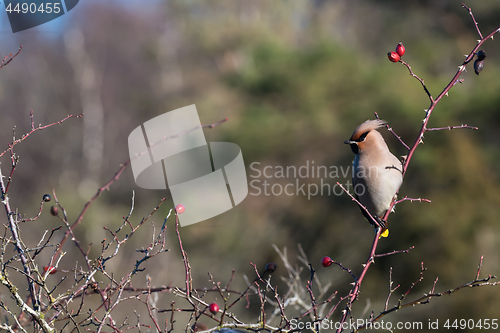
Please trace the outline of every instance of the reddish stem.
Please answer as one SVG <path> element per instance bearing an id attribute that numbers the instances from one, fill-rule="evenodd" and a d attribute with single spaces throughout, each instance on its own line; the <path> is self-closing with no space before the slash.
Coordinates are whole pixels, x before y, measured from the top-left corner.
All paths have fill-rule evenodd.
<path id="1" fill-rule="evenodd" d="M 352 305 L 356 299 L 360 291 L 360 287 L 363 280 L 371 264 L 374 263 L 375 252 L 377 247 L 382 230 L 381 228 L 378 228 L 374 238 L 370 252 L 369 258 L 365 264 L 361 273 L 349 295 L 349 300 L 345 310 L 343 312 L 340 322 L 339 329 L 335 332 L 342 332 L 343 328 L 343 324 L 346 320 L 351 311 Z M 329 318 L 327 317 L 332 313 L 330 313 L 325 317 Z"/>

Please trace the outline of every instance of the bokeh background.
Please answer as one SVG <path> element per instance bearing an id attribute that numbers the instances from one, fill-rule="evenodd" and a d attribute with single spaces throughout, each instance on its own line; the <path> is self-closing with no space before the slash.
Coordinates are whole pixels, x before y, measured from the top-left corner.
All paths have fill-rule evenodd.
<path id="1" fill-rule="evenodd" d="M 96 1 L 86 0 L 56 21 L 14 35 L 11 31 L 5 13 L 0 14 L 0 57 L 15 53 L 22 43 L 22 53 L 0 72 L 0 145 L 6 150 L 15 125 L 17 138 L 30 129 L 30 110 L 34 112 L 35 124 L 53 123 L 71 113 L 85 116 L 35 134 L 14 149 L 20 158 L 10 190 L 11 205 L 27 216 L 36 216 L 42 196 L 54 189 L 72 222 L 92 195 L 115 174 L 128 157 L 127 137 L 134 128 L 157 115 L 195 103 L 203 125 L 229 118 L 228 122 L 204 132 L 208 141 L 230 141 L 241 147 L 249 178 L 263 191 L 264 179 L 276 186 L 295 184 L 347 183 L 351 174 L 318 178 L 266 178 L 250 167 L 253 162 L 256 169 L 313 165 L 350 169 L 353 153 L 343 143 L 358 125 L 378 112 L 409 145 L 414 141 L 430 101 L 420 85 L 402 65 L 388 62 L 386 54 L 401 40 L 406 48 L 405 59 L 435 97 L 446 85 L 479 38 L 470 16 L 459 1 L 270 1 Z M 431 199 L 432 203 L 401 203 L 390 217 L 390 236 L 380 242 L 378 253 L 415 247 L 410 253 L 378 258 L 366 277 L 353 312 L 355 317 L 382 311 L 389 287 L 389 268 L 395 284 L 401 284 L 390 305 L 419 277 L 421 261 L 428 269 L 407 300 L 414 299 L 429 291 L 438 276 L 436 291 L 443 291 L 474 280 L 480 256 L 485 256 L 481 276 L 500 275 L 500 135 L 500 42 L 496 39 L 483 44 L 488 55 L 483 72 L 477 77 L 470 66 L 462 79 L 438 105 L 429 122 L 432 127 L 467 124 L 480 127 L 478 131 L 464 130 L 429 132 L 413 158 L 400 193 L 410 197 Z M 195 287 L 212 287 L 208 272 L 225 285 L 235 269 L 233 288 L 242 291 L 246 286 L 243 276 L 254 277 L 251 261 L 261 267 L 272 260 L 280 265 L 273 282 L 283 291 L 287 288 L 278 276 L 288 274 L 272 245 L 287 250 L 292 265 L 304 266 L 297 258 L 299 243 L 316 269 L 321 281 L 345 296 L 352 278 L 336 267 L 322 268 L 319 260 L 327 254 L 359 274 L 373 240 L 373 230 L 346 195 L 257 195 L 254 187 L 247 198 L 232 211 L 180 230 L 193 270 Z M 142 190 L 136 186 L 130 168 L 94 203 L 76 232 L 84 249 L 91 244 L 90 257 L 99 255 L 101 239 L 109 236 L 102 226 L 116 229 L 129 210 L 133 191 L 136 199 L 132 220 L 136 224 L 151 212 L 163 196 L 168 199 L 152 220 L 158 229 L 173 203 L 167 191 Z M 452 319 L 499 319 L 500 291 L 498 287 L 471 288 L 383 318 L 387 321 L 430 321 Z M 154 286 L 183 284 L 183 267 L 171 219 L 167 232 L 170 251 L 146 262 L 146 271 L 134 278 L 133 286 L 145 286 L 149 275 Z M 140 254 L 134 250 L 149 245 L 153 228 L 147 224 L 108 266 L 119 277 L 132 269 Z M 484 35 L 500 26 L 500 2 L 492 0 L 468 1 Z M 62 224 L 45 209 L 38 221 L 20 226 L 25 243 L 35 245 L 43 232 Z M 69 241 L 60 268 L 70 270 L 83 261 Z M 255 297 L 249 310 L 242 304 L 238 309 L 241 318 L 256 322 L 259 302 Z M 382 131 L 394 155 L 406 155 L 404 147 L 387 131 Z M 158 308 L 169 308 L 171 295 L 166 293 L 158 299 Z M 8 156 L 3 156 L 1 165 L 4 175 L 10 173 Z M 43 266 L 51 255 L 49 250 L 39 264 Z M 302 275 L 304 284 L 309 277 L 307 268 Z M 220 299 L 220 295 L 208 294 L 207 299 Z"/>

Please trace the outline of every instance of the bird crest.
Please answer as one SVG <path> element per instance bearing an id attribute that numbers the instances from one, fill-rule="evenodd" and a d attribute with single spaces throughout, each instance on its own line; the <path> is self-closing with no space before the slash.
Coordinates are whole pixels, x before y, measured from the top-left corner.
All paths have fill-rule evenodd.
<path id="1" fill-rule="evenodd" d="M 385 125 L 385 121 L 377 119 L 375 120 L 368 120 L 363 123 L 357 127 L 355 131 L 353 133 L 350 140 L 355 141 L 357 141 L 363 134 L 381 127 Z"/>

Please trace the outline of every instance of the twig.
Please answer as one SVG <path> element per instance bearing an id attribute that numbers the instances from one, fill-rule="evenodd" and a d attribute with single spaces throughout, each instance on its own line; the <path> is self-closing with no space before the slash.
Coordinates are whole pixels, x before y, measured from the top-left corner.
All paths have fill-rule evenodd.
<path id="1" fill-rule="evenodd" d="M 337 181 L 337 185 L 347 194 L 351 197 L 352 201 L 356 202 L 360 208 L 369 215 L 373 223 L 371 224 L 378 226 L 380 230 L 381 229 L 382 229 L 386 226 L 381 225 L 381 223 L 372 216 L 372 215 L 365 206 L 360 203 L 356 198 L 343 187 L 343 185 L 338 182 Z"/>
<path id="2" fill-rule="evenodd" d="M 418 136 L 411 148 L 406 159 L 403 164 L 403 178 L 406 172 L 410 161 L 415 151 L 419 144 L 423 143 L 424 134 L 427 130 L 427 125 L 431 115 L 435 107 L 442 98 L 443 97 L 448 94 L 449 90 L 453 87 L 460 76 L 465 70 L 468 63 L 473 59 L 476 52 L 486 40 L 490 38 L 495 34 L 500 31 L 500 27 L 491 32 L 488 36 L 481 39 L 478 43 L 472 50 L 466 58 L 464 62 L 459 67 L 458 71 L 453 77 L 445 88 L 441 92 L 436 99 L 433 99 L 423 83 L 423 81 L 417 77 L 424 87 L 424 88 L 428 94 L 431 101 L 430 107 L 426 111 L 426 115 L 424 119 Z M 401 61 L 405 66 L 409 67 L 410 66 Z M 412 76 L 416 77 L 411 71 Z M 391 208 L 387 211 L 390 212 Z"/>
<path id="3" fill-rule="evenodd" d="M 410 148 L 401 138 L 401 137 L 396 134 L 390 126 L 386 123 L 384 123 L 384 124 L 388 131 L 392 133 L 400 142 L 407 150 L 410 150 Z M 378 120 L 380 120 L 379 116 L 377 112 L 374 112 L 375 116 Z"/>
<path id="4" fill-rule="evenodd" d="M 310 263 L 309 265 L 310 269 L 310 273 L 311 273 L 309 281 L 307 281 L 306 286 L 306 288 L 309 294 L 311 300 L 311 304 L 314 310 L 313 309 L 314 317 L 314 321 L 317 321 L 318 319 L 317 306 L 316 299 L 312 290 L 313 280 L 315 275 L 315 271 L 312 265 Z"/>
<path id="5" fill-rule="evenodd" d="M 375 322 L 379 320 L 383 317 L 388 314 L 399 310 L 408 307 L 418 305 L 428 304 L 432 297 L 440 297 L 444 295 L 448 295 L 463 289 L 466 288 L 471 288 L 485 286 L 495 286 L 500 285 L 499 281 L 493 282 L 489 281 L 497 277 L 491 275 L 486 278 L 482 279 L 476 279 L 452 289 L 437 293 L 434 291 L 438 278 L 435 279 L 430 293 L 425 294 L 413 301 L 404 304 L 398 303 L 397 305 L 390 309 L 382 311 L 379 315 L 371 320 L 371 323 Z M 364 325 L 357 328 L 358 331 L 368 328 Z M 415 282 L 418 282 L 422 279 L 420 279 Z M 406 294 L 402 296 L 406 296 Z"/>
<path id="6" fill-rule="evenodd" d="M 250 283 L 249 284 L 246 290 L 240 294 L 238 298 L 229 305 L 228 308 L 229 309 L 239 302 L 243 297 L 245 297 L 251 288 L 253 284 L 257 281 L 258 281 L 259 278 L 257 277 Z M 253 265 L 252 263 L 249 264 Z"/>
<path id="7" fill-rule="evenodd" d="M 19 216 L 17 217 L 21 218 L 20 222 L 29 222 L 37 220 L 40 215 L 41 215 L 44 203 L 44 201 L 42 200 L 38 214 L 34 217 L 33 218 L 23 219 Z"/>
<path id="8" fill-rule="evenodd" d="M 417 284 L 423 280 L 423 274 L 427 269 L 426 267 L 425 269 L 423 262 L 421 262 L 421 269 L 419 279 L 418 279 L 414 282 L 413 282 L 405 293 L 406 294 L 403 294 L 398 303 L 400 305 L 401 303 L 415 286 Z"/>
<path id="9" fill-rule="evenodd" d="M 395 205 L 400 203 L 404 201 L 417 202 L 424 202 L 431 203 L 431 200 L 427 199 L 419 198 L 410 198 L 406 196 L 405 197 L 401 199 L 396 201 L 394 204 Z"/>
<path id="10" fill-rule="evenodd" d="M 469 126 L 465 124 L 466 125 L 455 126 L 451 126 L 436 128 L 427 128 L 426 131 L 436 131 L 443 130 L 460 129 L 469 129 L 476 130 L 479 128 L 474 126 Z"/>
<path id="11" fill-rule="evenodd" d="M 161 333 L 162 331 L 153 313 L 150 305 L 149 302 L 151 295 L 151 289 L 150 287 L 151 283 L 151 279 L 152 278 L 148 277 L 148 283 L 147 281 L 148 289 L 147 298 L 145 304 L 146 302 L 147 309 L 150 317 L 154 324 L 156 328 L 158 333 Z"/>
<path id="12" fill-rule="evenodd" d="M 13 177 L 13 175 L 19 160 L 19 158 L 11 149 L 11 171 L 8 179 L 7 184 L 5 188 L 5 194 L 7 194 Z M 15 139 L 15 133 L 13 136 L 13 142 Z"/>
<path id="13" fill-rule="evenodd" d="M 4 58 L 0 63 L 0 68 L 4 67 L 10 63 L 17 55 L 19 55 L 23 47 L 23 45 L 21 45 L 18 51 L 15 55 L 12 55 L 12 53 L 5 57 Z"/>
<path id="14" fill-rule="evenodd" d="M 10 152 L 11 152 L 14 147 L 14 146 L 23 141 L 36 131 L 42 130 L 62 123 L 68 119 L 71 118 L 78 118 L 83 117 L 83 113 L 79 115 L 69 115 L 62 119 L 56 122 L 43 126 L 39 125 L 39 126 L 35 128 L 32 121 L 32 127 L 30 131 L 22 136 L 22 137 L 8 144 L 8 148 L 0 154 L 0 157 L 4 155 L 5 153 Z"/>
<path id="15" fill-rule="evenodd" d="M 483 257 L 484 256 L 481 256 L 477 271 L 476 278 L 477 281 L 479 278 L 480 272 L 482 267 Z"/>
<path id="16" fill-rule="evenodd" d="M 119 179 L 121 175 L 124 171 L 130 164 L 133 159 L 137 158 L 142 155 L 149 153 L 149 150 L 146 150 L 136 155 L 131 159 L 125 161 L 114 175 L 108 182 L 98 189 L 96 193 L 87 202 L 84 206 L 82 210 L 75 221 L 71 226 L 70 229 L 73 230 L 81 223 L 85 214 L 94 201 L 99 197 L 104 190 L 109 190 L 110 186 L 117 180 Z M 227 118 L 209 125 L 201 125 L 185 131 L 173 136 L 165 137 L 154 145 L 158 144 L 161 143 L 160 142 L 176 138 L 182 135 L 186 134 L 195 130 L 199 128 L 213 128 L 229 120 Z M 62 247 L 71 233 L 68 229 L 61 240 L 59 244 L 60 244 L 56 253 L 56 257 L 60 252 Z M 155 145 L 149 147 L 151 148 Z"/>
<path id="17" fill-rule="evenodd" d="M 176 212 L 175 219 L 175 229 L 178 240 L 179 247 L 180 249 L 184 264 L 185 274 L 186 298 L 191 305 L 196 308 L 196 307 L 190 296 L 191 295 L 192 285 L 192 280 L 189 262 L 187 256 L 186 252 L 185 252 L 183 247 L 182 242 L 179 231 L 179 222 L 178 215 Z"/>
<path id="18" fill-rule="evenodd" d="M 381 254 L 377 254 L 373 256 L 375 257 L 382 257 L 391 255 L 396 254 L 405 253 L 409 253 L 413 248 L 414 250 L 414 246 L 412 246 L 406 250 L 401 250 L 395 251 L 397 250 L 390 252 Z"/>
<path id="19" fill-rule="evenodd" d="M 468 63 L 472 61 L 477 51 L 486 40 L 490 38 L 495 34 L 500 31 L 500 26 L 487 36 L 481 39 L 468 55 L 456 73 L 447 85 L 438 96 L 438 97 L 434 99 L 425 86 L 424 81 L 414 74 L 408 64 L 402 61 L 399 61 L 408 68 L 411 75 L 419 80 L 424 88 L 429 97 L 431 102 L 429 108 L 425 110 L 427 112 L 418 135 L 408 154 L 403 163 L 403 178 L 405 175 L 409 164 L 417 147 L 423 142 L 424 134 L 427 130 L 427 125 L 431 115 L 436 106 L 443 97 L 448 94 L 449 90 L 456 84 L 460 76 L 465 70 Z M 387 221 L 388 217 L 397 201 L 393 201 L 383 218 L 383 220 Z"/>
<path id="20" fill-rule="evenodd" d="M 466 66 L 473 58 L 479 48 L 488 38 L 492 38 L 495 33 L 500 32 L 500 28 L 496 29 L 487 36 L 483 38 L 480 32 L 470 9 L 465 6 L 468 9 L 474 21 L 480 35 L 481 39 L 469 54 L 449 83 L 436 98 L 434 98 L 421 78 L 414 74 L 409 64 L 401 60 L 400 61 L 408 70 L 411 76 L 415 78 L 420 82 L 430 101 L 430 107 L 424 111 L 427 111 L 419 133 L 414 143 L 409 150 L 408 154 L 403 163 L 403 178 L 405 175 L 410 161 L 417 147 L 423 142 L 424 134 L 427 130 L 427 125 L 431 115 L 437 104 L 449 91 L 459 80 L 460 75 L 465 71 Z M 340 322 L 340 327 L 337 332 L 343 331 L 342 325 L 346 320 L 351 311 L 351 307 L 359 292 L 359 288 L 367 269 L 372 262 L 375 255 L 375 251 L 382 228 L 379 228 L 371 249 L 369 258 L 358 280 L 349 295 L 349 301 L 342 315 Z M 388 217 L 397 201 L 393 200 L 390 205 L 385 214 L 382 220 L 387 221 Z M 344 189 L 345 192 L 366 212 L 366 208 L 361 205 L 353 196 Z M 423 272 L 423 267 L 422 265 L 421 279 Z M 413 284 L 412 286 L 409 290 L 413 289 Z M 401 303 L 397 306 L 401 307 Z M 331 311 L 327 317 L 333 312 Z M 373 217 L 368 213 L 369 216 Z M 343 188 L 338 182 L 338 184 Z"/>
<path id="21" fill-rule="evenodd" d="M 463 7 L 468 11 L 471 16 L 477 31 L 480 37 L 480 39 L 483 39 L 483 37 L 481 33 L 477 23 L 471 9 L 468 7 L 463 3 L 462 2 L 462 7 Z"/>
<path id="22" fill-rule="evenodd" d="M 14 239 L 14 243 L 16 250 L 19 254 L 24 271 L 25 275 L 26 275 L 30 293 L 30 295 L 33 305 L 35 311 L 39 310 L 39 304 L 36 297 L 35 288 L 31 275 L 31 270 L 27 255 L 23 247 L 23 244 L 19 235 L 18 230 L 17 221 L 13 220 L 15 215 L 11 209 L 9 201 L 9 197 L 6 193 L 6 189 L 3 178 L 4 178 L 0 167 L 0 181 L 1 199 L 4 206 L 8 221 L 10 230 L 12 235 Z"/>
<path id="23" fill-rule="evenodd" d="M 417 79 L 421 84 L 424 90 L 428 96 L 431 102 L 431 104 L 435 102 L 430 92 L 426 86 L 423 79 L 422 79 L 415 74 L 413 72 L 409 64 L 405 62 L 402 60 L 400 60 L 401 63 L 406 66 L 411 76 Z M 409 147 L 408 149 L 410 149 Z"/>
<path id="24" fill-rule="evenodd" d="M 385 307 L 384 310 L 386 311 L 388 308 L 388 304 L 391 296 L 393 292 L 399 288 L 400 287 L 399 283 L 393 290 L 392 285 L 393 285 L 392 276 L 392 267 L 390 267 L 389 276 L 389 292 L 385 303 Z"/>
<path id="25" fill-rule="evenodd" d="M 338 265 L 339 267 L 345 271 L 346 271 L 352 276 L 355 281 L 359 280 L 358 279 L 353 273 L 351 269 L 344 267 L 341 263 L 337 262 L 334 260 L 332 260 L 331 263 L 334 264 Z"/>
<path id="26" fill-rule="evenodd" d="M 357 298 L 359 293 L 361 284 L 371 264 L 374 263 L 375 252 L 382 232 L 382 228 L 378 228 L 374 238 L 368 259 L 364 265 L 363 269 L 359 277 L 354 286 L 349 294 L 349 298 L 348 303 L 346 307 L 342 312 L 342 316 L 339 324 L 339 328 L 337 329 L 337 333 L 342 332 L 343 328 L 343 323 L 345 323 L 347 319 L 350 314 L 352 307 L 352 305 Z M 332 314 L 335 308 L 328 313 L 327 318 Z"/>

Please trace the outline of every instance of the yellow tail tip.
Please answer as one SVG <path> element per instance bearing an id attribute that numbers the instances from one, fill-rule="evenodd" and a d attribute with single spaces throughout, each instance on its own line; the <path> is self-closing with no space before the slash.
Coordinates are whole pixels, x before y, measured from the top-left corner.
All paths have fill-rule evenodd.
<path id="1" fill-rule="evenodd" d="M 379 239 L 383 237 L 386 238 L 384 237 L 388 237 L 389 233 L 389 232 L 388 228 L 384 228 L 381 233 L 379 237 Z"/>

